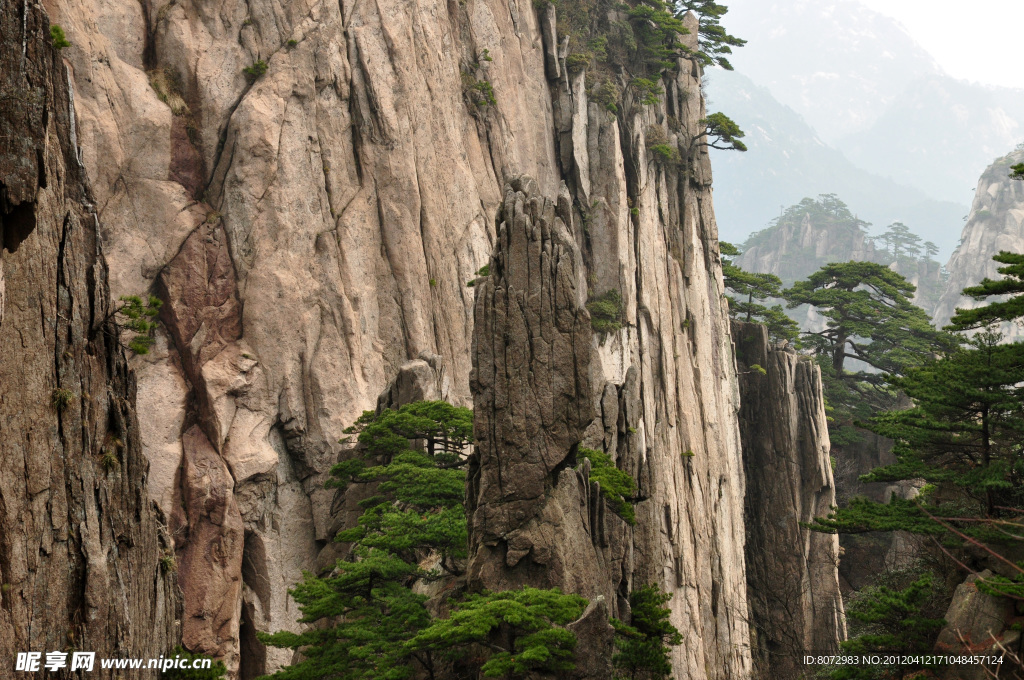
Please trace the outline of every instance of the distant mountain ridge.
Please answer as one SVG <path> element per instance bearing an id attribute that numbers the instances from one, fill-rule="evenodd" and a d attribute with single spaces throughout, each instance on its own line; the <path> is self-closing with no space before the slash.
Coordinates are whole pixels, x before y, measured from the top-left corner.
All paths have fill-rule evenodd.
<path id="1" fill-rule="evenodd" d="M 924 192 L 871 173 L 855 165 L 840 151 L 827 145 L 801 115 L 772 96 L 768 89 L 754 84 L 748 77 L 735 72 L 713 71 L 709 77 L 710 109 L 726 112 L 745 130 L 749 152 L 713 151 L 716 214 L 722 239 L 740 243 L 751 233 L 764 228 L 778 215 L 782 206 L 795 204 L 805 197 L 834 192 L 845 201 L 859 218 L 873 225 L 876 234 L 893 221 L 901 221 L 926 239 L 934 241 L 943 253 L 950 253 L 955 246 L 968 205 L 930 199 Z"/>
<path id="2" fill-rule="evenodd" d="M 727 17 L 729 30 L 749 41 L 732 59 L 737 72 L 711 71 L 707 86 L 712 110 L 724 111 L 747 132 L 748 154 L 715 152 L 716 202 L 723 237 L 738 243 L 778 215 L 778 208 L 821 193 L 837 193 L 864 220 L 873 224 L 875 233 L 896 219 L 938 245 L 943 256 L 952 252 L 966 218 L 977 178 L 992 159 L 1024 139 L 1024 89 L 996 88 L 952 79 L 897 21 L 871 10 L 857 0 L 792 0 L 782 1 L 735 0 Z"/>
<path id="3" fill-rule="evenodd" d="M 869 128 L 912 82 L 923 77 L 942 75 L 941 69 L 931 56 L 911 37 L 899 23 L 868 8 L 856 0 L 735 0 L 729 3 L 728 26 L 732 33 L 748 40 L 747 45 L 736 52 L 732 61 L 737 70 L 771 91 L 776 98 L 799 112 L 827 143 L 835 143 L 852 133 Z"/>
<path id="4" fill-rule="evenodd" d="M 855 164 L 901 183 L 917 187 L 933 198 L 957 198 L 969 195 L 983 169 L 995 158 L 1024 139 L 1024 89 L 994 88 L 956 80 L 944 75 L 933 75 L 914 80 L 901 95 L 894 99 L 870 127 L 841 138 L 836 144 Z"/>

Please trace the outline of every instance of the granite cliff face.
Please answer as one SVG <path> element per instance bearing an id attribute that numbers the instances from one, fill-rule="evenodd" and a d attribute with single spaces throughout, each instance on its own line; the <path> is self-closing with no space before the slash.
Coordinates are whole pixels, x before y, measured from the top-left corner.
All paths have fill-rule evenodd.
<path id="1" fill-rule="evenodd" d="M 105 264 L 98 246 L 99 224 L 93 195 L 78 157 L 71 83 L 59 52 L 51 45 L 48 16 L 39 5 L 3 0 L 0 4 L 0 244 L 0 654 L 4 677 L 10 677 L 17 652 L 91 650 L 101 657 L 157 657 L 170 651 L 180 637 L 180 612 L 171 541 L 163 526 L 165 519 L 147 495 L 148 463 L 142 452 L 135 382 L 108 316 L 112 311 Z M 112 677 L 96 665 L 96 677 Z M 143 676 L 122 671 L 125 678 Z"/>
<path id="2" fill-rule="evenodd" d="M 82 0 L 58 0 L 48 9 L 72 42 L 62 53 L 70 82 L 45 126 L 65 125 L 59 159 L 39 132 L 44 158 L 90 184 L 99 230 L 53 231 L 66 256 L 81 237 L 91 262 L 109 265 L 109 289 L 97 273 L 69 305 L 92 300 L 86 328 L 94 328 L 118 296 L 154 291 L 164 302 L 157 342 L 150 355 L 136 358 L 138 431 L 124 414 L 122 462 L 144 470 L 135 441 L 150 464 L 116 500 L 136 508 L 133 545 L 154 586 L 131 613 L 138 647 L 161 649 L 176 641 L 225 660 L 232 676 L 247 680 L 289 662 L 291 653 L 263 648 L 254 632 L 298 629 L 296 605 L 286 593 L 304 570 L 327 566 L 337 553 L 330 539 L 352 515 L 357 500 L 323 488 L 345 427 L 378 402 L 404 403 L 417 372 L 432 374 L 439 395 L 477 408 L 481 451 L 471 486 L 472 578 L 491 587 L 544 582 L 604 598 L 601 612 L 625 616 L 630 588 L 653 582 L 672 594 L 672 620 L 688 637 L 672 658 L 677 679 L 741 679 L 751 674 L 743 515 L 745 485 L 738 424 L 739 392 L 720 269 L 707 153 L 693 143 L 705 114 L 698 65 L 681 59 L 658 104 L 645 105 L 625 86 L 617 116 L 590 98 L 585 70 L 568 69 L 554 8 L 494 0 L 426 4 L 263 0 L 208 6 L 155 0 L 124 7 Z M 608 513 L 574 456 L 579 445 L 606 450 L 640 484 L 636 528 Z M 586 302 L 611 293 L 621 301 L 614 331 L 592 333 Z M 168 629 L 173 603 L 168 577 L 155 571 L 162 549 L 175 556 L 183 604 L 180 632 Z M 4 251 L 8 317 L 0 332 L 31 326 L 30 314 L 12 323 L 14 260 Z M 106 375 L 129 394 L 132 377 L 112 358 Z M 162 513 L 170 538 L 161 549 L 148 501 Z M 17 216 L 29 193 L 16 186 L 4 195 Z M 61 371 L 63 350 L 53 345 L 46 368 Z M 679 151 L 670 163 L 649 149 L 658 143 Z M 48 408 L 49 382 L 35 400 Z M 18 169 L 28 185 L 36 165 Z M 473 279 L 490 260 L 492 275 Z"/>
<path id="3" fill-rule="evenodd" d="M 970 214 L 962 232 L 961 241 L 946 266 L 950 276 L 934 314 L 936 323 L 942 325 L 948 322 L 957 307 L 970 308 L 984 304 L 961 295 L 962 288 L 975 285 L 986 277 L 997 279 L 1001 277 L 996 270 L 999 265 L 990 259 L 1000 251 L 1024 252 L 1024 182 L 1009 179 L 1010 166 L 1024 161 L 1024 150 L 1018 150 L 999 158 L 986 169 L 979 180 Z M 1002 331 L 1010 338 L 1020 338 L 1021 328 L 1015 324 L 1006 324 Z"/>
<path id="4" fill-rule="evenodd" d="M 745 502 L 747 576 L 755 668 L 758 677 L 783 679 L 804 677 L 803 654 L 839 652 L 838 643 L 846 638 L 846 624 L 837 568 L 839 561 L 839 536 L 812 532 L 800 525 L 829 513 L 836 501 L 826 416 L 819 369 L 810 358 L 797 355 L 795 351 L 770 345 L 765 326 L 733 321 L 741 393 L 740 428 L 747 487 Z"/>
<path id="5" fill-rule="evenodd" d="M 453 400 L 467 402 L 473 291 L 464 285 L 488 258 L 502 177 L 512 169 L 528 172 L 554 191 L 559 175 L 539 24 L 534 9 L 495 2 L 462 4 L 232 2 L 214 9 L 192 3 L 147 3 L 123 8 L 69 0 L 52 9 L 73 45 L 63 51 L 73 75 L 83 162 L 94 185 L 113 297 L 153 289 L 164 299 L 164 331 L 151 355 L 137 362 L 143 447 L 153 466 L 148 491 L 166 513 L 179 558 L 185 605 L 182 640 L 190 648 L 215 654 L 246 678 L 288 662 L 291 654 L 262 649 L 254 631 L 296 628 L 297 611 L 286 592 L 327 546 L 345 510 L 323 486 L 325 471 L 337 456 L 341 431 L 368 407 L 403 362 L 424 352 L 446 356 Z M 477 107 L 463 88 L 470 74 L 493 85 L 497 104 Z"/>
<path id="6" fill-rule="evenodd" d="M 812 214 L 813 206 L 809 205 L 807 211 L 795 206 L 773 226 L 752 235 L 745 245 L 743 254 L 735 261 L 737 265 L 749 271 L 774 274 L 782 279 L 787 286 L 805 277 L 827 263 L 855 260 L 872 261 L 876 259 L 875 246 L 863 226 L 846 220 L 840 221 L 829 215 Z"/>

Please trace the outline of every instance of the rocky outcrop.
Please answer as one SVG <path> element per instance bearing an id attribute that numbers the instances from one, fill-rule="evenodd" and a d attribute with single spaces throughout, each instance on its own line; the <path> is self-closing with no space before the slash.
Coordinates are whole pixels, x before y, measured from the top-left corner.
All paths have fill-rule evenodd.
<path id="1" fill-rule="evenodd" d="M 952 665 L 940 671 L 940 676 L 946 680 L 981 680 L 995 676 L 1012 680 L 1024 680 L 1024 645 L 1013 600 L 989 595 L 978 590 L 976 580 L 992 577 L 992 571 L 986 570 L 972 575 L 957 587 L 944 618 L 946 622 L 935 644 L 936 653 L 959 656 L 1000 657 L 1001 662 L 960 666 Z"/>
<path id="2" fill-rule="evenodd" d="M 794 210 L 791 219 L 780 219 L 776 225 L 752 236 L 743 253 L 736 261 L 737 265 L 749 271 L 775 274 L 788 283 L 803 278 L 827 262 L 843 262 L 851 260 L 875 261 L 875 245 L 869 238 L 863 226 L 857 227 L 852 224 L 838 224 L 829 216 L 815 220 L 809 212 L 801 212 Z"/>
<path id="3" fill-rule="evenodd" d="M 998 263 L 992 261 L 991 257 L 1004 250 L 1017 253 L 1024 252 L 1024 182 L 1009 179 L 1010 166 L 1024 161 L 1024 150 L 1018 150 L 996 160 L 985 171 L 979 180 L 970 214 L 962 233 L 961 240 L 946 266 L 949 273 L 948 281 L 934 313 L 935 322 L 939 325 L 947 324 L 957 307 L 972 308 L 985 303 L 960 295 L 964 287 L 976 285 L 984 278 L 1001 279 L 997 271 Z M 1018 324 L 1004 324 L 1003 331 L 1009 339 L 1020 339 L 1022 330 Z"/>
<path id="4" fill-rule="evenodd" d="M 469 471 L 468 510 L 471 552 L 468 570 L 470 584 L 498 591 L 522 586 L 557 587 L 589 597 L 615 594 L 604 590 L 609 581 L 600 551 L 603 529 L 592 525 L 592 486 L 585 470 L 575 471 L 577 448 L 594 415 L 590 373 L 591 318 L 585 307 L 585 272 L 580 252 L 569 230 L 573 220 L 567 191 L 557 203 L 544 198 L 532 178 L 515 178 L 507 185 L 489 274 L 478 287 L 474 331 L 472 387 L 474 396 L 476 453 Z"/>
<path id="5" fill-rule="evenodd" d="M 567 202 L 572 219 L 563 221 L 580 250 L 585 275 L 576 292 L 583 300 L 616 291 L 622 300 L 620 329 L 589 341 L 589 406 L 579 405 L 583 444 L 607 450 L 641 485 L 637 529 L 608 529 L 610 584 L 604 589 L 608 610 L 618 612 L 634 584 L 657 583 L 673 593 L 673 620 L 690 641 L 673 652 L 677 678 L 743 678 L 749 671 L 742 519 L 743 482 L 736 415 L 738 398 L 719 268 L 707 153 L 691 144 L 704 114 L 699 65 L 685 58 L 662 82 L 666 94 L 657 105 L 644 105 L 623 79 L 618 115 L 590 97 L 586 73 L 567 68 L 553 8 L 500 0 L 419 3 L 232 0 L 214 10 L 193 2 L 151 2 L 117 8 L 88 0 L 58 0 L 52 9 L 73 44 L 63 51 L 72 71 L 82 162 L 94 185 L 113 297 L 152 290 L 164 299 L 163 328 L 151 355 L 134 361 L 140 387 L 141 439 L 152 470 L 148 492 L 167 515 L 179 562 L 188 565 L 189 579 L 225 584 L 218 601 L 206 587 L 184 585 L 191 644 L 225 659 L 233 675 L 248 680 L 289 660 L 281 652 L 261 648 L 255 630 L 298 629 L 296 606 L 286 593 L 306 569 L 327 563 L 335 548 L 330 540 L 346 512 L 323 484 L 344 432 L 407 360 L 442 354 L 449 399 L 468 405 L 474 298 L 468 282 L 491 255 L 504 184 L 514 176 L 532 175 L 541 195 Z M 663 141 L 679 151 L 669 162 L 647 148 Z M 213 544 L 224 552 L 199 558 Z"/>
<path id="6" fill-rule="evenodd" d="M 845 617 L 838 576 L 839 536 L 813 532 L 801 525 L 830 512 L 836 501 L 825 408 L 819 369 L 809 357 L 801 357 L 789 348 L 770 346 L 765 326 L 734 321 L 732 331 L 736 348 L 741 397 L 740 428 L 747 487 L 745 503 L 747 577 L 756 678 L 798 678 L 804 676 L 803 654 L 837 652 L 839 642 L 846 637 Z"/>
<path id="7" fill-rule="evenodd" d="M 493 217 L 506 174 L 527 171 L 551 191 L 558 185 L 552 118 L 538 17 L 529 3 L 511 7 L 496 0 L 467 3 L 296 3 L 285 0 L 231 2 L 213 12 L 194 3 L 151 3 L 115 8 L 83 0 L 60 0 L 53 9 L 73 45 L 64 51 L 72 72 L 82 158 L 104 220 L 102 241 L 111 269 L 111 297 L 154 290 L 164 299 L 164 327 L 152 354 L 135 362 L 146 414 L 140 433 L 154 472 L 147 492 L 167 513 L 180 560 L 196 567 L 191 578 L 232 581 L 240 563 L 241 586 L 224 591 L 224 607 L 202 600 L 203 588 L 185 589 L 187 611 L 203 614 L 200 650 L 219 654 L 240 677 L 250 678 L 287 660 L 239 632 L 296 628 L 296 607 L 286 593 L 332 539 L 338 516 L 323 482 L 346 426 L 368 408 L 404 361 L 424 354 L 449 356 L 447 380 L 453 401 L 467 403 L 473 292 L 465 284 L 490 255 Z M 241 541 L 213 513 L 187 511 L 182 504 L 211 494 L 226 512 L 232 495 L 245 530 Z M 189 559 L 216 529 L 224 532 L 227 566 Z M 197 488 L 188 460 L 207 459 L 209 445 L 226 468 Z M 473 100 L 476 82 L 492 85 L 495 103 Z M 260 657 L 241 669 L 243 648 Z"/>
<path id="8" fill-rule="evenodd" d="M 100 657 L 155 658 L 170 651 L 180 638 L 180 608 L 171 541 L 163 525 L 166 520 L 146 494 L 150 466 L 142 453 L 135 379 L 128 367 L 112 314 L 106 267 L 99 245 L 99 219 L 75 142 L 75 109 L 69 74 L 49 35 L 49 19 L 39 4 L 1 0 L 0 5 L 0 217 L 0 656 L 7 678 L 18 652 L 93 651 Z M 97 665 L 93 675 L 99 678 L 113 677 Z M 145 675 L 121 670 L 117 675 L 135 679 Z"/>
<path id="9" fill-rule="evenodd" d="M 882 264 L 901 274 L 917 288 L 911 301 L 929 312 L 934 308 L 945 282 L 941 265 L 931 258 L 931 251 L 921 252 L 920 247 L 908 253 L 895 247 L 890 251 L 886 249 L 884 239 L 868 236 L 868 223 L 861 221 L 835 194 L 824 194 L 814 200 L 807 198 L 788 208 L 767 228 L 751 235 L 743 245 L 743 254 L 736 259 L 736 264 L 747 271 L 776 274 L 787 285 L 807 277 L 826 264 L 838 262 L 865 261 Z M 818 330 L 823 322 L 817 315 L 803 308 L 806 318 L 801 325 L 811 330 Z"/>

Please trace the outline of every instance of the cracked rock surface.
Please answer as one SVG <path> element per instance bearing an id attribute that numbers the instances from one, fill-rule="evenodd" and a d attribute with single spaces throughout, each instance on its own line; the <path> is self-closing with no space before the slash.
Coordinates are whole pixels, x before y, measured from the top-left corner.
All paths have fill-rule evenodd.
<path id="1" fill-rule="evenodd" d="M 108 314 L 112 313 L 106 266 L 98 247 L 99 226 L 92 193 L 76 150 L 73 98 L 67 70 L 50 38 L 48 14 L 38 4 L 0 0 L 0 205 L 0 654 L 4 677 L 11 677 L 17 653 L 75 649 L 93 651 L 100 657 L 157 657 L 169 651 L 179 638 L 180 609 L 171 542 L 163 526 L 165 519 L 148 497 L 149 465 L 143 453 L 136 400 L 136 383 Z M 145 673 L 127 671 L 118 676 L 141 679 Z M 95 677 L 110 678 L 97 665 Z"/>
<path id="2" fill-rule="evenodd" d="M 974 308 L 985 303 L 960 295 L 963 288 L 976 284 L 986 277 L 997 280 L 1002 276 L 996 271 L 1001 265 L 990 259 L 1000 251 L 1024 252 L 1024 182 L 1009 179 L 1010 166 L 1024 161 L 1024 151 L 1016 151 L 994 161 L 980 177 L 969 216 L 962 233 L 960 244 L 951 256 L 946 268 L 950 274 L 944 291 L 933 314 L 937 327 L 947 323 L 957 308 Z M 1001 329 L 1009 340 L 1019 340 L 1022 332 L 1018 324 L 1006 323 Z"/>
<path id="3" fill-rule="evenodd" d="M 641 105 L 627 87 L 618 116 L 589 97 L 585 73 L 566 70 L 553 10 L 518 1 L 230 0 L 214 5 L 182 0 L 116 5 L 99 0 L 52 0 L 47 8 L 72 42 L 63 52 L 76 105 L 68 160 L 80 154 L 102 226 L 98 238 L 110 271 L 109 298 L 154 291 L 163 298 L 162 327 L 152 353 L 133 360 L 139 384 L 139 437 L 151 471 L 145 491 L 164 513 L 180 565 L 188 641 L 224 659 L 233 677 L 250 679 L 290 661 L 290 653 L 262 648 L 254 631 L 298 630 L 296 605 L 286 593 L 305 570 L 330 562 L 333 534 L 353 509 L 322 487 L 346 427 L 368 409 L 409 360 L 443 373 L 437 393 L 470 406 L 475 277 L 498 243 L 495 218 L 503 201 L 507 220 L 548 221 L 549 232 L 528 243 L 568 258 L 504 275 L 518 291 L 552 277 L 547 298 L 524 298 L 522 335 L 507 342 L 533 396 L 537 422 L 500 425 L 508 439 L 536 430 L 538 440 L 495 465 L 514 476 L 488 488 L 477 535 L 501 536 L 522 529 L 501 570 L 479 561 L 479 573 L 515 580 L 540 554 L 558 535 L 574 535 L 600 578 L 590 588 L 613 614 L 623 615 L 631 587 L 654 582 L 673 593 L 672 617 L 689 641 L 672 652 L 676 679 L 745 679 L 750 671 L 744 555 L 744 482 L 737 417 L 739 395 L 720 270 L 708 155 L 692 141 L 705 114 L 699 64 L 681 59 L 657 105 Z M 606 510 L 584 472 L 569 469 L 575 442 L 604 450 L 639 482 L 636 528 Z M 622 299 L 620 328 L 599 335 L 587 328 L 585 302 L 611 290 Z M 518 516 L 512 509 L 550 484 L 556 497 L 539 514 Z M 680 162 L 665 164 L 648 150 L 656 138 L 679 149 Z M 526 197 L 518 218 L 504 186 L 525 175 L 535 179 L 512 189 Z M 387 389 L 397 404 L 411 388 L 399 381 Z M 475 84 L 489 82 L 496 101 L 483 102 Z M 523 243 L 517 255 L 530 268 L 535 254 Z M 525 527 L 542 520 L 541 537 Z M 508 503 L 491 503 L 495 489 Z"/>
<path id="4" fill-rule="evenodd" d="M 811 359 L 786 348 L 771 345 L 764 325 L 733 321 L 732 329 L 740 377 L 741 410 L 739 416 L 747 490 L 745 501 L 747 579 L 755 662 L 758 677 L 786 679 L 803 677 L 803 654 L 839 651 L 839 641 L 846 639 L 846 624 L 838 574 L 839 536 L 809 531 L 800 524 L 828 514 L 836 503 L 835 486 L 829 453 L 830 447 L 820 371 Z"/>

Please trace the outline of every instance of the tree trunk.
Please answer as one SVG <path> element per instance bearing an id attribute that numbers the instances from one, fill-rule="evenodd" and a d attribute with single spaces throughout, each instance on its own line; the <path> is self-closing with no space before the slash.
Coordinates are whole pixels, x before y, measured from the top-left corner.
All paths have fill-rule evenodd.
<path id="1" fill-rule="evenodd" d="M 844 335 L 840 335 L 833 349 L 832 365 L 837 377 L 841 378 L 843 374 L 843 370 L 845 355 L 845 346 L 847 342 L 847 337 Z"/>
<path id="2" fill-rule="evenodd" d="M 990 428 L 988 407 L 982 410 L 982 458 L 983 467 L 988 468 L 991 461 L 991 445 Z M 994 501 L 993 494 L 991 489 L 986 489 L 985 493 L 986 511 L 986 516 L 990 517 L 994 515 Z"/>

